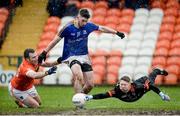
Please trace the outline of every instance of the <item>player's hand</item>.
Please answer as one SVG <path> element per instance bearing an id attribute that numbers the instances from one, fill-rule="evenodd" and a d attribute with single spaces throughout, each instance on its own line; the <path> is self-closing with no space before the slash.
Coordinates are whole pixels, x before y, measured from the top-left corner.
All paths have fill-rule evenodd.
<path id="1" fill-rule="evenodd" d="M 86 95 L 84 99 L 86 100 L 84 101 L 88 101 L 94 98 L 93 97 L 92 95 L 91 95 Z"/>
<path id="2" fill-rule="evenodd" d="M 47 73 L 49 75 L 54 74 L 52 73 L 56 73 L 57 68 L 58 67 L 54 66 L 48 70 Z"/>
<path id="3" fill-rule="evenodd" d="M 170 97 L 167 95 L 161 92 L 160 91 L 160 96 L 162 100 L 166 101 L 170 101 Z"/>
<path id="4" fill-rule="evenodd" d="M 121 37 L 122 40 L 125 36 L 125 34 L 118 31 L 117 31 L 116 35 L 120 37 Z"/>
<path id="5" fill-rule="evenodd" d="M 59 57 L 57 60 L 58 63 L 60 64 L 62 61 L 62 57 Z"/>
<path id="6" fill-rule="evenodd" d="M 45 62 L 46 58 L 46 55 L 47 53 L 48 52 L 44 51 L 39 55 L 38 60 L 38 64 L 41 64 L 44 59 Z"/>
<path id="7" fill-rule="evenodd" d="M 170 97 L 167 95 L 165 93 L 162 99 L 162 100 L 166 101 L 170 101 Z"/>

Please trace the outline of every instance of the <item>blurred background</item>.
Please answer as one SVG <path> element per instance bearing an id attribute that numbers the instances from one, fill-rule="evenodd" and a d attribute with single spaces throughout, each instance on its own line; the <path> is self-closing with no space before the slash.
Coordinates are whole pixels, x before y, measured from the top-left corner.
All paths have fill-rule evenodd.
<path id="1" fill-rule="evenodd" d="M 88 8 L 92 15 L 90 21 L 96 24 L 106 26 L 122 32 L 126 33 L 126 38 L 122 40 L 115 35 L 96 32 L 90 33 L 88 44 L 94 72 L 94 81 L 95 85 L 111 85 L 116 83 L 123 74 L 127 74 L 132 76 L 134 81 L 144 75 L 148 75 L 152 67 L 160 67 L 166 69 L 170 74 L 166 77 L 157 76 L 156 84 L 161 85 L 178 85 L 180 82 L 180 0 L 0 0 L 0 86 L 7 86 L 9 81 L 15 73 L 22 60 L 22 55 L 25 48 L 32 48 L 36 49 L 38 53 L 41 53 L 42 51 L 55 36 L 61 28 L 75 17 L 79 9 L 84 8 Z M 35 81 L 35 84 L 46 85 L 71 85 L 72 73 L 68 66 L 64 64 L 58 65 L 58 70 L 56 74 L 48 76 L 43 79 Z M 53 61 L 62 55 L 63 45 L 63 39 L 52 49 L 48 55 L 47 61 Z M 41 68 L 39 70 L 45 70 L 47 69 Z"/>

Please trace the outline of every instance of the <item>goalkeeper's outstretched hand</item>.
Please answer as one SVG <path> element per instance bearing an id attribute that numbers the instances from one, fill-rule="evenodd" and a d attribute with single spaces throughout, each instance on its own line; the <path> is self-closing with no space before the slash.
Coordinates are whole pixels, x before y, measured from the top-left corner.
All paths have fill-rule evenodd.
<path id="1" fill-rule="evenodd" d="M 86 95 L 85 97 L 85 101 L 88 101 L 94 98 L 93 97 L 92 95 Z"/>
<path id="2" fill-rule="evenodd" d="M 125 36 L 125 34 L 121 32 L 117 31 L 116 35 L 120 37 L 121 37 L 122 40 Z"/>
<path id="3" fill-rule="evenodd" d="M 170 97 L 166 94 L 165 94 L 162 92 L 159 93 L 159 94 L 162 100 L 165 101 L 170 101 Z"/>

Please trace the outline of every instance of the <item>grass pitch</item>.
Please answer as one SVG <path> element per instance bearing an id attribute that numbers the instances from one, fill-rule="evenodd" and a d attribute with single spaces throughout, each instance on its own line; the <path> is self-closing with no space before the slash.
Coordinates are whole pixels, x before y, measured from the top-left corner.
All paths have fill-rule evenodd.
<path id="1" fill-rule="evenodd" d="M 24 108 L 17 108 L 16 104 L 14 103 L 8 93 L 7 87 L 0 87 L 0 114 L 63 114 L 67 115 L 72 114 L 89 114 L 87 115 L 96 114 L 101 114 L 99 115 L 108 114 L 161 114 L 180 114 L 180 92 L 179 94 L 180 87 L 160 87 L 161 90 L 166 93 L 171 97 L 171 101 L 170 102 L 166 102 L 162 101 L 160 97 L 155 93 L 151 91 L 146 94 L 139 100 L 137 102 L 129 103 L 124 102 L 117 99 L 111 98 L 106 99 L 102 100 L 93 100 L 86 103 L 86 108 L 88 109 L 81 111 L 77 111 L 73 105 L 71 101 L 73 94 L 74 94 L 73 89 L 71 86 L 40 86 L 36 87 L 38 92 L 41 97 L 42 101 L 42 105 L 41 108 L 36 109 Z M 100 86 L 98 87 L 94 87 L 90 94 L 93 94 L 101 92 L 105 92 L 114 87 L 108 86 Z"/>

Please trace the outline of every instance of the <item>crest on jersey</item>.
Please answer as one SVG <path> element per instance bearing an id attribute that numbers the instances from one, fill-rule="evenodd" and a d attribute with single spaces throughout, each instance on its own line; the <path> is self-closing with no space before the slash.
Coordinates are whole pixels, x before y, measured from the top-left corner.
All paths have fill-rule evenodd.
<path id="1" fill-rule="evenodd" d="M 83 34 L 87 34 L 87 31 L 85 30 L 83 30 Z"/>

